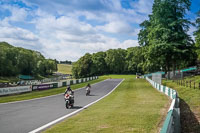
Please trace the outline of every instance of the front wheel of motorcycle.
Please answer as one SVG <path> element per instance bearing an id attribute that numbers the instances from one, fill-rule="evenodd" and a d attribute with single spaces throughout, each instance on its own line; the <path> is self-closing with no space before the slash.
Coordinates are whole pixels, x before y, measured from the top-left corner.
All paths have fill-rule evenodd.
<path id="1" fill-rule="evenodd" d="M 69 103 L 70 102 L 66 101 L 66 106 L 67 110 L 69 107 Z"/>

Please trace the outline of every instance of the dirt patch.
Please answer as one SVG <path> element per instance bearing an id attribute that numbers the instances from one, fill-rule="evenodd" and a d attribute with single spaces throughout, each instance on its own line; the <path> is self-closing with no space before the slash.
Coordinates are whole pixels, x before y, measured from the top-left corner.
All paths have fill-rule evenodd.
<path id="1" fill-rule="evenodd" d="M 194 106 L 196 107 L 192 107 L 192 109 L 194 113 L 195 116 L 199 122 L 200 124 L 200 106 Z"/>
<path id="2" fill-rule="evenodd" d="M 160 133 L 161 130 L 167 115 L 168 111 L 168 110 L 170 107 L 172 101 L 169 97 L 169 101 L 166 105 L 165 103 L 164 109 L 163 107 L 160 112 L 161 118 L 161 119 L 157 126 L 157 133 Z"/>

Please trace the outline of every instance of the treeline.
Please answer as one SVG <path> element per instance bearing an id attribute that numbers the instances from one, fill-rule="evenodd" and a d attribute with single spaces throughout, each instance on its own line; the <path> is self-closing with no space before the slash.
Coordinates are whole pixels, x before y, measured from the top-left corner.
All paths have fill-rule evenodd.
<path id="1" fill-rule="evenodd" d="M 135 74 L 136 72 L 143 73 L 145 70 L 146 72 L 144 65 L 145 67 L 145 59 L 144 52 L 145 54 L 143 47 L 131 47 L 126 50 L 122 49 L 112 49 L 108 50 L 105 52 L 99 52 L 92 54 L 87 53 L 76 62 L 72 64 L 72 70 L 73 76 L 77 78 L 90 76 L 94 75 L 111 74 Z"/>
<path id="2" fill-rule="evenodd" d="M 73 61 L 69 61 L 68 60 L 64 61 L 58 61 L 58 64 L 70 64 L 71 66 L 72 62 Z"/>
<path id="3" fill-rule="evenodd" d="M 190 10 L 191 0 L 155 0 L 152 9 L 152 14 L 149 14 L 149 19 L 144 21 L 140 25 L 141 29 L 138 35 L 139 47 L 133 47 L 126 50 L 122 49 L 111 49 L 105 52 L 100 52 L 92 54 L 87 53 L 76 62 L 74 63 L 72 68 L 73 76 L 78 77 L 82 77 L 95 75 L 108 74 L 112 74 L 137 73 L 135 72 L 144 73 L 149 73 L 157 71 L 175 71 L 175 69 L 179 69 L 190 66 L 196 65 L 196 61 L 200 59 L 200 12 L 199 12 L 195 23 L 190 22 L 185 16 L 186 12 Z M 196 25 L 197 29 L 198 30 L 194 32 L 195 42 L 188 33 L 190 25 Z"/>
<path id="4" fill-rule="evenodd" d="M 16 76 L 20 74 L 24 75 L 28 75 L 35 76 L 41 75 L 43 76 L 52 74 L 55 71 L 57 71 L 57 67 L 56 60 L 49 59 L 45 59 L 44 56 L 40 53 L 36 51 L 28 50 L 23 48 L 17 47 L 15 47 L 5 42 L 0 42 L 0 76 Z"/>

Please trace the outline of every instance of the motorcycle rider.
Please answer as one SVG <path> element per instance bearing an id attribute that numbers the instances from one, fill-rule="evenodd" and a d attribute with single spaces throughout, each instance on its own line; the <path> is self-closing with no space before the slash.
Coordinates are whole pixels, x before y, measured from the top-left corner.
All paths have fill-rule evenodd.
<path id="1" fill-rule="evenodd" d="M 89 83 L 88 83 L 86 87 L 86 92 L 87 90 L 86 95 L 88 95 L 90 94 L 90 91 L 91 87 Z"/>
<path id="2" fill-rule="evenodd" d="M 65 91 L 64 95 L 67 94 L 73 94 L 73 92 L 70 86 L 71 85 L 68 85 L 66 90 Z"/>
<path id="3" fill-rule="evenodd" d="M 87 89 L 87 87 L 91 88 L 90 84 L 88 83 L 86 87 Z"/>
<path id="4" fill-rule="evenodd" d="M 73 107 L 74 101 L 74 90 L 73 92 L 70 86 L 67 86 L 67 88 L 64 94 L 64 95 L 68 94 L 69 98 L 68 96 L 69 100 L 69 103 L 71 107 Z"/>

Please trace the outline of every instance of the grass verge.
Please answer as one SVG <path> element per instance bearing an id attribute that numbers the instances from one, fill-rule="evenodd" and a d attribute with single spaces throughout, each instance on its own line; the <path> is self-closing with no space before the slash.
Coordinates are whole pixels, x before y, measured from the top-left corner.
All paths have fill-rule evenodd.
<path id="1" fill-rule="evenodd" d="M 129 132 L 131 133 L 136 132 L 140 132 L 153 133 L 158 132 L 158 127 L 163 118 L 165 118 L 166 113 L 163 113 L 169 108 L 165 108 L 169 101 L 167 97 L 156 90 L 147 82 L 143 79 L 137 79 L 132 75 L 107 75 L 103 78 L 109 77 L 114 78 L 125 78 L 121 85 L 112 93 L 107 97 L 103 99 L 97 103 L 89 107 L 83 111 L 75 115 L 64 121 L 53 126 L 45 131 L 45 133 L 62 133 L 66 132 L 75 133 L 81 132 L 82 133 L 92 133 L 97 132 L 108 133 Z"/>
<path id="2" fill-rule="evenodd" d="M 178 85 L 170 80 L 164 80 L 163 83 L 165 85 L 176 90 L 178 93 L 180 100 L 180 107 L 181 123 L 181 127 L 182 133 L 200 133 L 200 91 L 199 89 L 195 89 Z M 194 80 L 191 78 L 187 78 L 187 80 Z"/>
<path id="3" fill-rule="evenodd" d="M 64 93 L 64 92 L 66 88 L 67 87 L 62 87 L 60 88 L 56 88 L 48 90 L 38 91 L 33 91 L 28 93 L 20 94 L 13 95 L 7 96 L 1 96 L 0 99 L 0 103 L 12 102 L 17 101 L 32 99 L 37 98 L 53 95 L 60 94 L 60 93 Z M 106 77 L 101 77 L 101 78 L 87 82 L 73 85 L 71 85 L 71 88 L 74 89 L 80 88 L 85 86 L 89 83 L 92 84 L 102 81 L 106 79 Z"/>
<path id="4" fill-rule="evenodd" d="M 58 72 L 65 74 L 72 74 L 72 65 L 66 64 L 57 64 L 58 69 L 57 73 Z"/>

